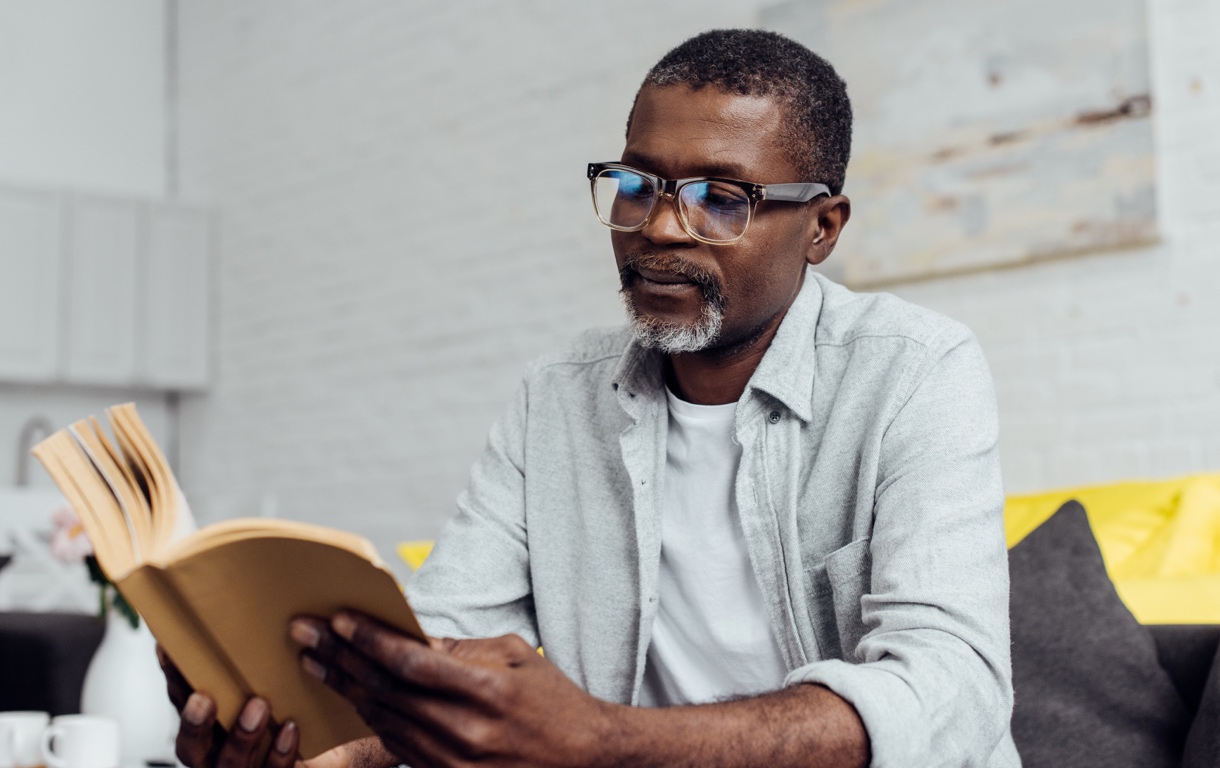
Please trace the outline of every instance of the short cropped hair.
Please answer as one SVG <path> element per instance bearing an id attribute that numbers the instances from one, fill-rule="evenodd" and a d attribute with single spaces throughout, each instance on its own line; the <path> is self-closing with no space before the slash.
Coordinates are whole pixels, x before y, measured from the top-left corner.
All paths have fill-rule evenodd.
<path id="1" fill-rule="evenodd" d="M 852 112 L 845 84 L 828 62 L 802 45 L 780 34 L 761 30 L 732 29 L 707 31 L 689 39 L 670 51 L 649 71 L 636 95 L 636 102 L 644 87 L 682 85 L 695 89 L 711 85 L 730 93 L 774 98 L 779 102 L 789 124 L 785 150 L 805 181 L 825 183 L 835 195 L 841 192 L 850 155 Z M 629 131 L 635 107 L 634 103 L 626 125 Z"/>

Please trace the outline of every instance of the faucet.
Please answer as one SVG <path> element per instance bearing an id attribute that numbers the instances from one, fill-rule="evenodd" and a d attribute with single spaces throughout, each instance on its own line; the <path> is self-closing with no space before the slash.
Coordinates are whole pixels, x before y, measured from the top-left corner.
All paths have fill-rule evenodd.
<path id="1" fill-rule="evenodd" d="M 54 428 L 48 419 L 42 416 L 35 416 L 28 419 L 21 429 L 18 443 L 15 482 L 16 487 L 23 487 L 29 485 L 29 469 L 31 450 L 36 440 L 40 436 L 44 438 L 49 436 L 54 432 Z"/>

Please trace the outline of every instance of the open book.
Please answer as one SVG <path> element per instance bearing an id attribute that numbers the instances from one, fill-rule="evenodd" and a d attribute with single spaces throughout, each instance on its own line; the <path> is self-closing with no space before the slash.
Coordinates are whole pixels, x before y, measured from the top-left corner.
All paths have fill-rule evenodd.
<path id="1" fill-rule="evenodd" d="M 175 541 L 179 520 L 190 512 L 164 457 L 130 403 L 107 409 L 113 443 L 96 419 L 82 420 L 42 441 L 33 451 L 77 512 L 93 546 L 100 567 L 140 615 L 192 686 L 216 699 L 219 723 L 229 729 L 249 696 L 259 695 L 269 700 L 276 720 L 294 719 L 300 727 L 300 753 L 305 760 L 342 743 L 372 734 L 347 701 L 299 669 L 299 647 L 288 639 L 288 621 L 300 613 L 328 617 L 345 607 L 363 611 L 421 640 L 425 637 L 394 579 L 370 542 L 356 535 L 324 527 L 274 519 L 239 519 L 211 525 Z"/>

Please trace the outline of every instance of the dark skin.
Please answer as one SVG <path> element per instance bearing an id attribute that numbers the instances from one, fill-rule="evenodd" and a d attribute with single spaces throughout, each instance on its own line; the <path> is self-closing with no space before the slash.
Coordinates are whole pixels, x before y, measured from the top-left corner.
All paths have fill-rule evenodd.
<path id="1" fill-rule="evenodd" d="M 360 614 L 341 613 L 329 622 L 305 616 L 292 622 L 291 635 L 303 648 L 302 667 L 350 700 L 381 741 L 354 743 L 327 757 L 336 767 L 379 768 L 402 760 L 413 766 L 741 766 L 866 766 L 870 758 L 868 736 L 854 707 L 828 689 L 808 684 L 729 702 L 658 709 L 614 705 L 588 695 L 519 637 L 419 642 Z M 850 215 L 850 201 L 839 195 L 802 204 L 761 202 L 744 239 L 733 245 L 706 245 L 684 231 L 671 203 L 663 202 L 643 231 L 611 235 L 619 268 L 633 255 L 649 253 L 663 265 L 632 274 L 628 289 L 640 314 L 675 324 L 692 325 L 700 316 L 703 292 L 682 276 L 682 264 L 693 264 L 718 281 L 726 300 L 721 334 L 706 351 L 670 355 L 667 368 L 670 386 L 685 400 L 705 405 L 737 401 L 802 285 L 805 264 L 818 264 L 829 255 Z M 785 122 L 781 106 L 772 99 L 676 86 L 644 89 L 638 99 L 622 162 L 668 178 L 713 175 L 770 184 L 803 180 L 783 149 Z M 178 743 L 179 757 L 192 768 L 245 768 L 258 763 L 252 736 L 234 728 L 226 735 L 207 722 L 187 728 L 185 716 Z M 281 768 L 271 751 L 266 763 Z"/>

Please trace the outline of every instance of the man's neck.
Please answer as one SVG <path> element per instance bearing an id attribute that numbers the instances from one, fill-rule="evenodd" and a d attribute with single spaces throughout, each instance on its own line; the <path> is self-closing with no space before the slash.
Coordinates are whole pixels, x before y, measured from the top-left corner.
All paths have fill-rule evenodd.
<path id="1" fill-rule="evenodd" d="M 768 349 L 786 311 L 771 321 L 758 333 L 731 348 L 669 355 L 665 367 L 666 382 L 672 392 L 684 401 L 702 405 L 718 405 L 736 402 Z"/>
<path id="2" fill-rule="evenodd" d="M 673 393 L 687 402 L 703 405 L 717 405 L 737 402 L 773 340 L 783 320 L 800 293 L 805 281 L 805 272 L 802 271 L 785 306 L 771 318 L 760 325 L 755 330 L 727 343 L 705 351 L 667 355 L 664 374 L 666 384 Z"/>

